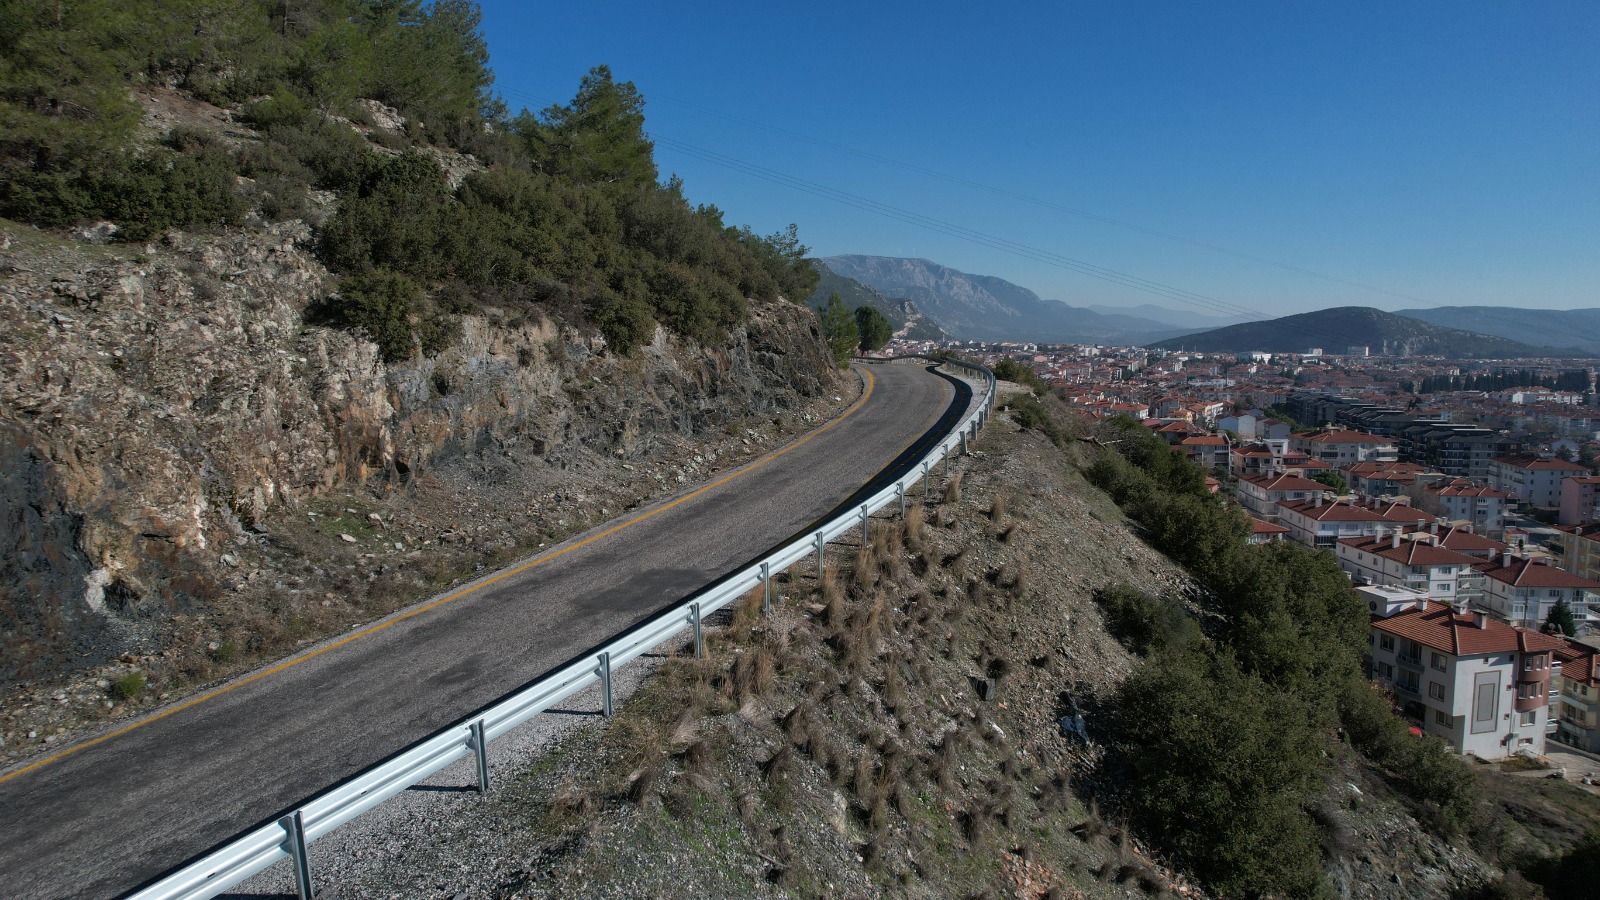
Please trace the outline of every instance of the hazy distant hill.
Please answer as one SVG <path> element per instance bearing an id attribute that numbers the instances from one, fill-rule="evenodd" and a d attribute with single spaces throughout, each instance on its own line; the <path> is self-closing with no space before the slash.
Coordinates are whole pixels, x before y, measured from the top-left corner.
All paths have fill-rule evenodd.
<path id="1" fill-rule="evenodd" d="M 1509 307 L 1485 306 L 1448 306 L 1425 309 L 1399 310 L 1397 314 L 1449 327 L 1464 329 L 1516 341 L 1535 344 L 1555 343 L 1579 348 L 1590 353 L 1600 352 L 1600 308 L 1585 308 L 1566 310 L 1534 310 Z"/>
<path id="2" fill-rule="evenodd" d="M 1257 321 L 1267 317 L 1246 315 L 1230 316 L 1202 313 L 1191 310 L 1171 309 L 1151 304 L 1143 304 L 1127 307 L 1117 307 L 1106 305 L 1092 304 L 1085 308 L 1102 315 L 1135 317 L 1141 320 L 1162 325 L 1173 330 L 1186 330 L 1213 329 L 1250 321 Z"/>
<path id="3" fill-rule="evenodd" d="M 1034 292 L 994 276 L 972 275 L 927 260 L 842 254 L 820 260 L 834 274 L 853 279 L 890 296 L 910 298 L 928 316 L 953 337 L 976 340 L 1142 344 L 1173 335 L 1175 330 L 1164 323 L 1123 316 L 1112 319 L 1089 310 L 1043 299 Z"/>
<path id="4" fill-rule="evenodd" d="M 1373 355 L 1439 355 L 1454 358 L 1513 358 L 1554 355 L 1556 351 L 1487 335 L 1446 327 L 1366 307 L 1340 307 L 1263 321 L 1241 324 L 1158 342 L 1156 348 L 1222 352 L 1233 351 L 1301 352 L 1316 346 L 1331 354 L 1345 353 L 1350 346 L 1367 346 Z"/>
<path id="5" fill-rule="evenodd" d="M 832 292 L 838 291 L 845 306 L 853 310 L 861 306 L 870 306 L 878 309 L 890 323 L 897 336 L 915 340 L 944 340 L 948 336 L 931 318 L 922 313 L 914 301 L 903 298 L 891 298 L 871 287 L 832 271 L 823 261 L 813 259 L 812 263 L 821 276 L 817 291 L 806 302 L 813 308 L 822 309 Z"/>

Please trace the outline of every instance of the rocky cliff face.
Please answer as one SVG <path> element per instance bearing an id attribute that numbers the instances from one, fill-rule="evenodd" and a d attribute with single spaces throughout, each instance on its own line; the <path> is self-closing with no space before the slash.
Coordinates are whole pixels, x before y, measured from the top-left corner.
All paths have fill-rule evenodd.
<path id="1" fill-rule="evenodd" d="M 448 495 L 459 499 L 465 524 L 494 511 L 496 545 L 516 546 L 577 521 L 554 513 L 574 494 L 636 501 L 694 470 L 695 440 L 712 433 L 725 441 L 748 416 L 781 417 L 824 395 L 834 380 L 808 310 L 783 303 L 753 305 L 750 323 L 715 347 L 687 346 L 663 333 L 637 357 L 619 360 L 576 332 L 532 313 L 464 317 L 462 340 L 438 358 L 385 366 L 372 343 L 345 332 L 305 326 L 302 313 L 331 287 L 331 278 L 309 253 L 309 230 L 295 222 L 202 238 L 173 235 L 144 248 L 86 245 L 0 221 L 0 607 L 0 685 L 130 654 L 168 650 L 185 628 L 208 618 L 212 657 L 232 657 L 230 623 L 250 609 L 293 618 L 300 612 L 266 600 L 273 591 L 310 594 L 331 584 L 330 566 L 287 577 L 309 526 L 339 519 L 357 496 L 382 508 L 337 529 L 337 541 L 384 573 L 403 566 L 375 563 L 380 554 L 416 557 L 416 549 L 464 529 L 449 524 Z M 424 513 L 407 505 L 428 496 L 443 504 Z M 337 602 L 360 606 L 342 589 Z"/>

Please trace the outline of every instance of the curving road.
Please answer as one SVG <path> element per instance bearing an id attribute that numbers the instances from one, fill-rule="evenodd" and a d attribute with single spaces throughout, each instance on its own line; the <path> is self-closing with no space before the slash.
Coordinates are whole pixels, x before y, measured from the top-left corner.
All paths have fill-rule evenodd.
<path id="1" fill-rule="evenodd" d="M 35 898 L 106 897 L 122 894 L 484 706 L 693 593 L 819 520 L 882 474 L 971 394 L 916 363 L 864 367 L 869 389 L 860 404 L 820 430 L 730 475 L 580 536 L 528 562 L 240 679 L 201 697 L 154 713 L 137 724 L 0 777 L 0 894 Z"/>

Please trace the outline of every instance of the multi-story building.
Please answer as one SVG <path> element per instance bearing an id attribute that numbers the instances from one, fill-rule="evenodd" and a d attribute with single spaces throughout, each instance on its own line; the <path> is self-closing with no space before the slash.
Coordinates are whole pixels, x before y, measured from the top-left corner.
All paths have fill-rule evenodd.
<path id="1" fill-rule="evenodd" d="M 1569 640 L 1564 648 L 1555 652 L 1561 664 L 1553 688 L 1551 716 L 1558 720 L 1557 740 L 1592 753 L 1600 753 L 1600 656 L 1594 648 Z"/>
<path id="2" fill-rule="evenodd" d="M 1491 464 L 1490 485 L 1525 503 L 1540 507 L 1554 507 L 1559 506 L 1562 480 L 1569 476 L 1587 474 L 1587 469 L 1581 465 L 1563 460 L 1529 454 L 1496 457 Z"/>
<path id="3" fill-rule="evenodd" d="M 1418 508 L 1442 516 L 1449 521 L 1470 523 L 1476 532 L 1488 535 L 1503 535 L 1505 505 L 1509 497 L 1507 493 L 1464 479 L 1452 479 L 1447 481 L 1436 481 L 1413 486 L 1408 494 Z"/>
<path id="4" fill-rule="evenodd" d="M 1559 499 L 1559 524 L 1566 526 L 1580 525 L 1596 521 L 1599 517 L 1596 511 L 1597 503 L 1600 499 L 1600 477 L 1589 475 L 1576 475 L 1564 478 L 1561 483 Z"/>
<path id="5" fill-rule="evenodd" d="M 1380 529 L 1390 530 L 1420 523 L 1425 526 L 1430 517 L 1409 506 L 1393 503 L 1358 504 L 1344 501 L 1327 502 L 1319 495 L 1311 499 L 1280 502 L 1278 523 L 1290 529 L 1290 539 L 1308 546 L 1332 549 L 1341 538 L 1374 537 Z"/>
<path id="6" fill-rule="evenodd" d="M 1227 439 L 1219 435 L 1195 435 L 1184 438 L 1176 445 L 1189 458 L 1208 471 L 1218 468 L 1227 463 L 1228 447 Z"/>
<path id="7" fill-rule="evenodd" d="M 1450 606 L 1421 600 L 1402 604 L 1386 593 L 1369 602 L 1375 610 L 1371 622 L 1371 674 L 1392 689 L 1405 714 L 1427 732 L 1443 739 L 1457 752 L 1494 760 L 1518 753 L 1544 755 L 1555 650 L 1565 645 L 1562 640 L 1530 630 L 1509 626 L 1482 613 L 1459 613 Z"/>
<path id="8" fill-rule="evenodd" d="M 1398 460 L 1398 449 L 1392 441 L 1375 435 L 1340 429 L 1334 429 L 1291 436 L 1290 441 L 1293 448 L 1335 467 L 1370 461 L 1393 462 Z"/>
<path id="9" fill-rule="evenodd" d="M 1398 463 L 1370 461 L 1357 463 L 1341 468 L 1351 490 L 1364 499 L 1405 494 L 1416 485 L 1446 478 L 1445 474 L 1433 471 L 1429 467 L 1414 463 Z"/>
<path id="10" fill-rule="evenodd" d="M 1358 584 L 1364 583 L 1405 587 L 1421 592 L 1429 599 L 1463 609 L 1483 596 L 1484 576 L 1473 568 L 1479 559 L 1435 545 L 1436 535 L 1423 532 L 1404 536 L 1397 530 L 1390 534 L 1379 534 L 1370 538 L 1348 538 L 1339 540 L 1335 548 L 1340 566 Z"/>
<path id="11" fill-rule="evenodd" d="M 1600 581 L 1600 523 L 1560 527 L 1548 546 L 1556 554 L 1560 567 L 1580 577 Z"/>
<path id="12" fill-rule="evenodd" d="M 1286 527 L 1263 520 L 1252 515 L 1245 515 L 1251 526 L 1251 533 L 1247 539 L 1250 544 L 1256 545 L 1280 542 L 1289 531 Z"/>
<path id="13" fill-rule="evenodd" d="M 1298 476 L 1290 475 L 1247 475 L 1239 478 L 1235 486 L 1235 499 L 1249 512 L 1270 522 L 1276 522 L 1278 518 L 1278 504 L 1287 500 L 1303 500 L 1328 494 L 1331 490 L 1327 485 Z"/>
<path id="14" fill-rule="evenodd" d="M 1600 583 L 1574 574 L 1540 560 L 1515 556 L 1509 550 L 1499 558 L 1476 566 L 1485 576 L 1482 608 L 1499 618 L 1512 624 L 1534 628 L 1542 626 L 1557 603 L 1565 600 L 1581 629 L 1590 617 L 1590 600 L 1600 593 Z"/>

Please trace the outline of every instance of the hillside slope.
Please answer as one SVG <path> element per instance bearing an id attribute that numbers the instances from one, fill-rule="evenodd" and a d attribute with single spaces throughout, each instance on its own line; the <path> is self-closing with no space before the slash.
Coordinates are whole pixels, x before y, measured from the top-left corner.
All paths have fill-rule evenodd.
<path id="1" fill-rule="evenodd" d="M 1443 326 L 1466 330 L 1533 345 L 1557 343 L 1578 348 L 1591 354 L 1600 353 L 1600 308 L 1586 309 L 1554 310 L 1488 306 L 1447 306 L 1434 308 L 1397 310 L 1395 314 Z"/>
<path id="2" fill-rule="evenodd" d="M 910 520 L 878 519 L 868 547 L 842 542 L 829 548 L 830 577 L 819 584 L 809 560 L 785 575 L 773 616 L 763 618 L 756 594 L 711 632 L 704 661 L 675 644 L 608 724 L 586 717 L 593 705 L 572 703 L 562 741 L 503 764 L 504 778 L 487 799 L 442 788 L 378 810 L 324 842 L 317 863 L 345 897 L 374 898 L 439 892 L 502 897 L 807 897 L 826 896 L 1143 898 L 1208 896 L 1129 831 L 1120 806 L 1130 788 L 1107 762 L 1117 688 L 1142 662 L 1114 638 L 1095 593 L 1118 583 L 1184 601 L 1191 615 L 1205 602 L 1185 573 L 1149 547 L 1104 494 L 1086 484 L 1067 450 L 1002 412 L 929 497 L 914 496 Z M 1345 758 L 1319 792 L 1318 813 L 1328 828 L 1325 874 L 1341 897 L 1446 900 L 1494 875 L 1475 854 L 1428 834 L 1381 776 Z M 1075 705 L 1089 718 L 1086 741 L 1060 727 Z M 286 875 L 253 880 L 251 891 L 284 891 Z M 1559 807 L 1523 797 L 1527 815 L 1548 815 Z M 995 677 L 996 695 L 984 700 L 987 677 Z"/>
<path id="3" fill-rule="evenodd" d="M 1373 355 L 1415 356 L 1430 355 L 1452 358 L 1520 358 L 1557 355 L 1559 351 L 1419 321 L 1368 307 L 1338 307 L 1259 322 L 1246 323 L 1157 342 L 1154 348 L 1208 352 L 1240 352 L 1255 351 L 1301 353 L 1316 346 L 1331 354 L 1343 354 L 1352 346 L 1366 346 Z"/>

